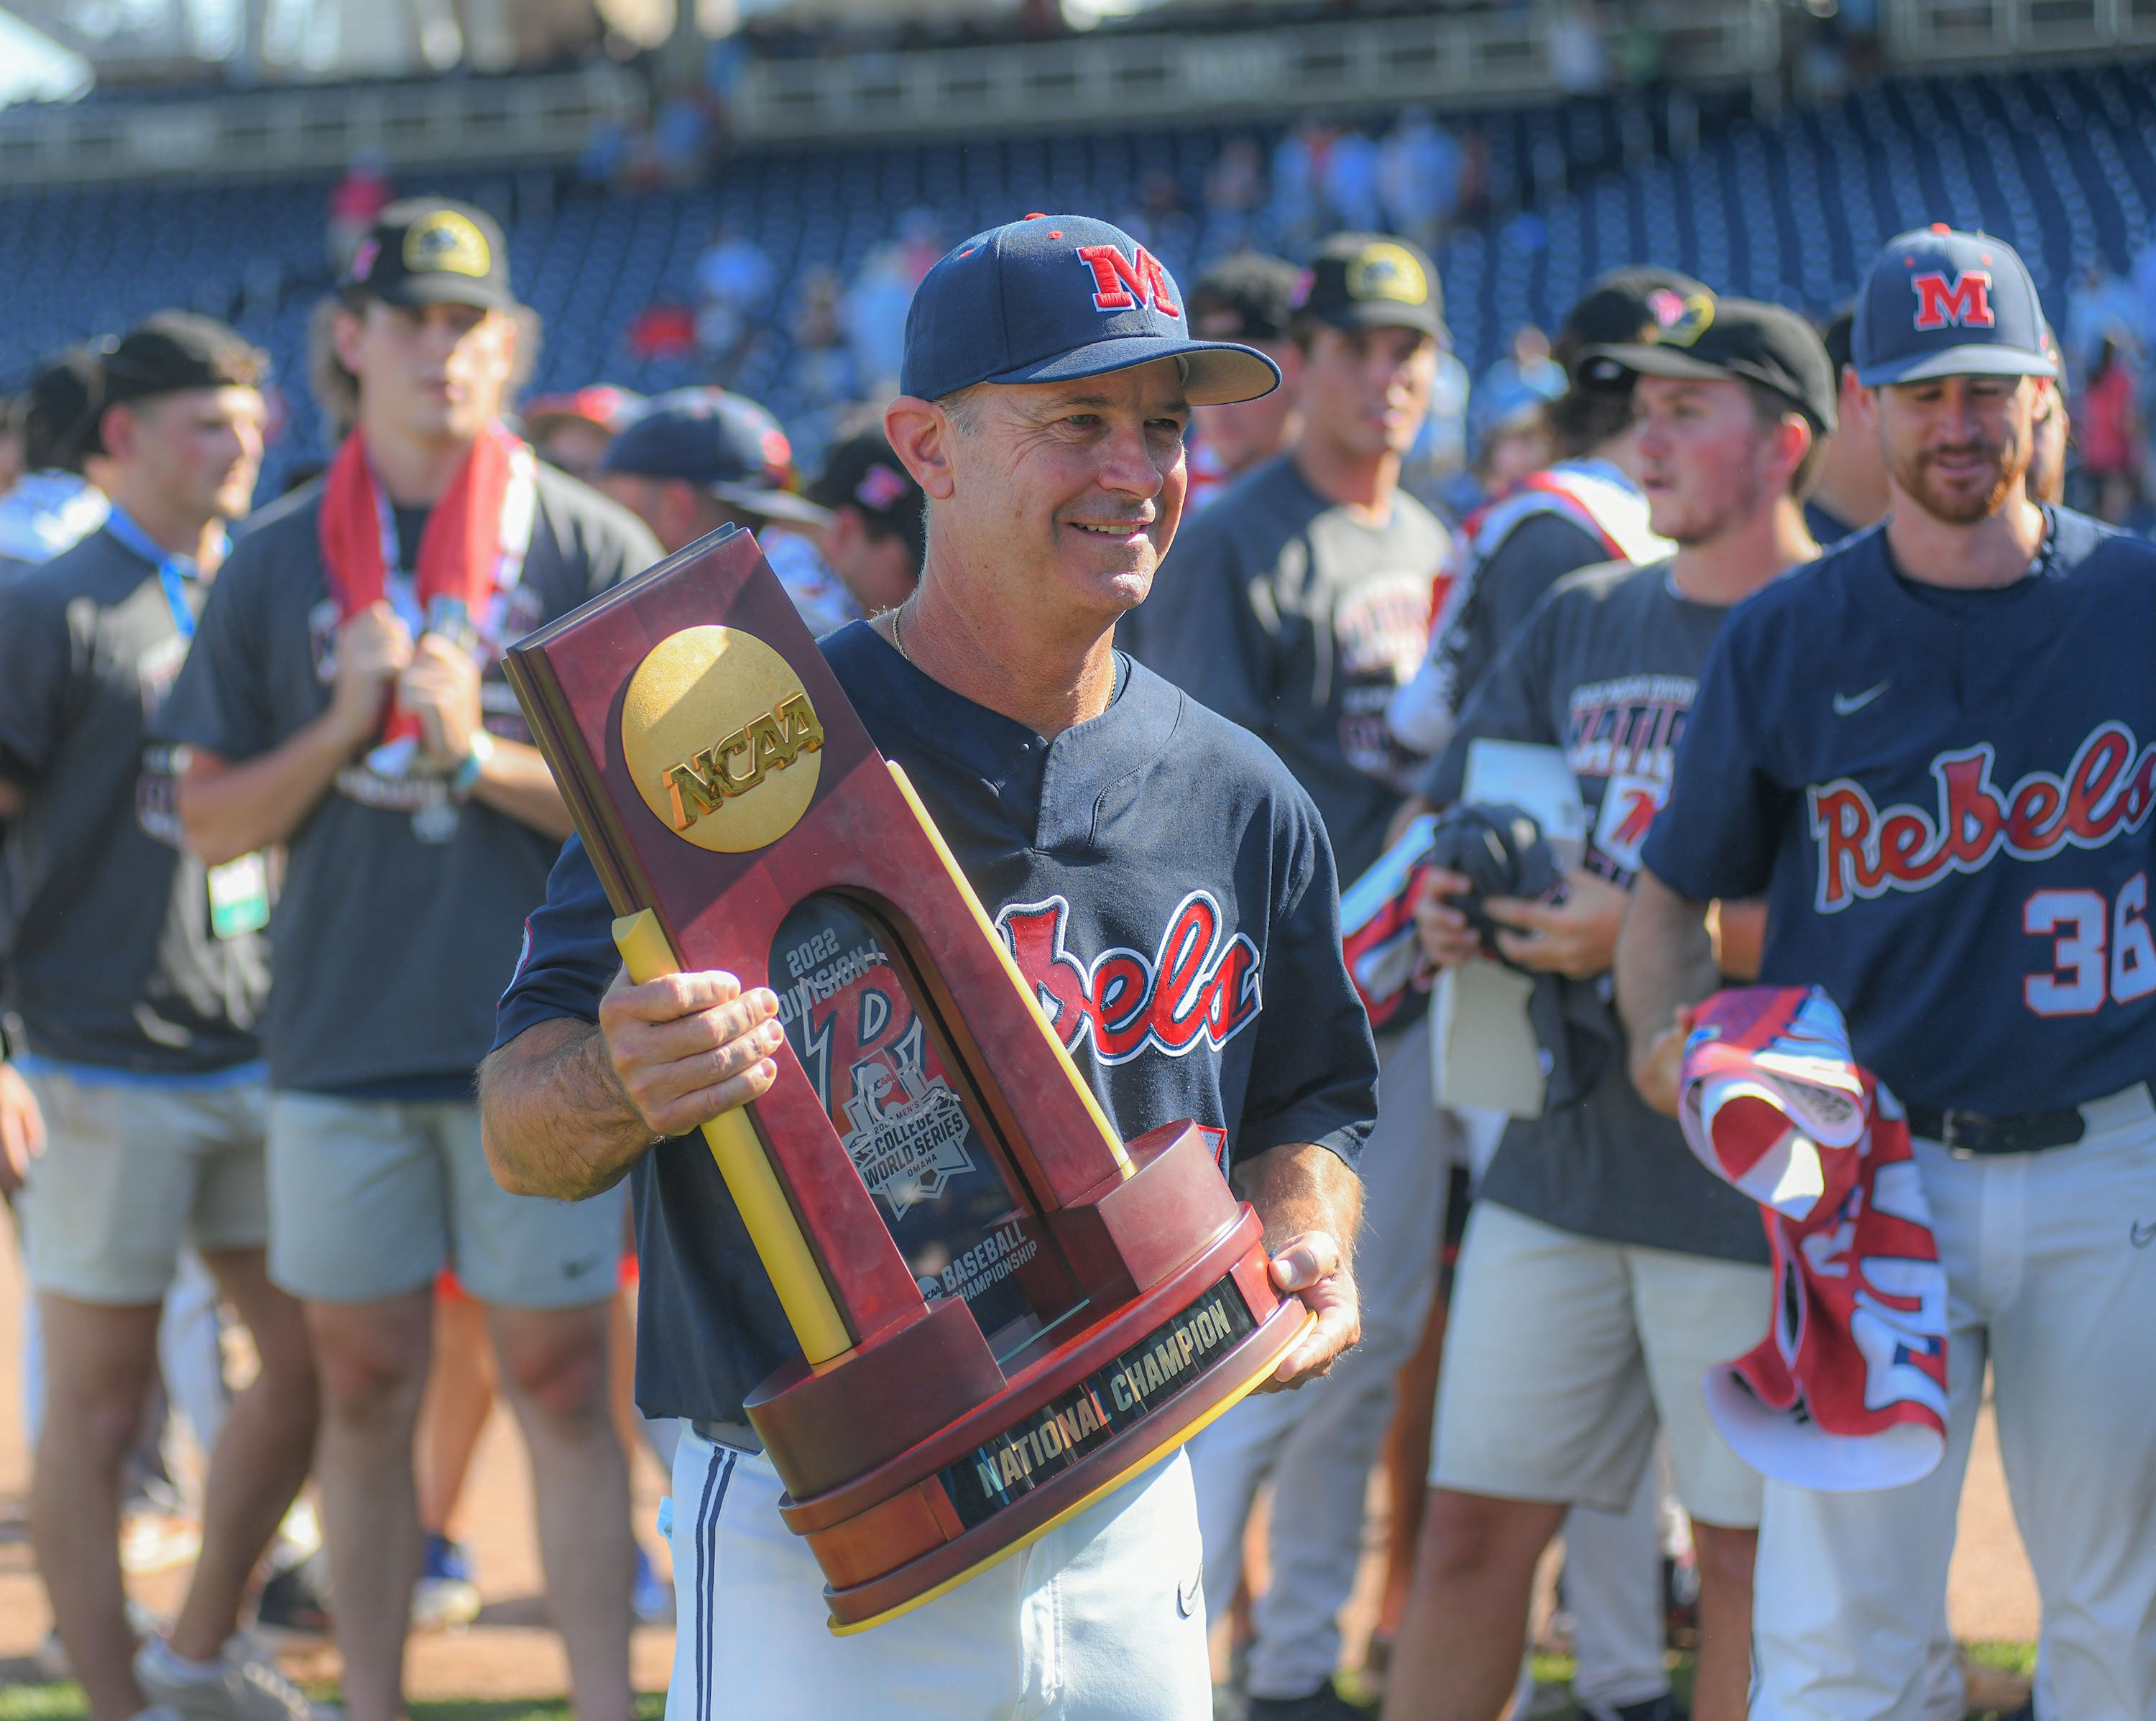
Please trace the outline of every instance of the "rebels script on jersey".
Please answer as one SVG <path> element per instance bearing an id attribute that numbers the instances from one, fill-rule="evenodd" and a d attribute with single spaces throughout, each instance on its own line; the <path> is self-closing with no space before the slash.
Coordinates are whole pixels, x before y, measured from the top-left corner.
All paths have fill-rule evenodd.
<path id="1" fill-rule="evenodd" d="M 2029 576 L 2001 591 L 1953 592 L 1905 580 L 1894 567 L 1883 529 L 1873 529 L 1759 593 L 1734 611 L 1708 662 L 1667 803 L 1651 824 L 1643 863 L 1671 888 L 1693 899 L 1770 896 L 1763 981 L 1822 987 L 1846 1015 L 1856 1057 L 1909 1104 L 2007 1115 L 2071 1105 L 2123 1089 L 2156 1073 L 2156 952 L 2148 916 L 2156 772 L 2156 678 L 2148 674 L 2146 642 L 2156 634 L 2156 547 L 2069 511 L 2047 510 L 2046 545 Z"/>
<path id="2" fill-rule="evenodd" d="M 1342 960 L 1334 863 L 1314 806 L 1268 748 L 1121 657 L 1117 691 L 1106 712 L 1049 740 L 942 686 L 906 662 L 863 622 L 826 637 L 820 647 L 880 749 L 905 769 L 1011 951 L 1041 1011 L 1125 1140 L 1183 1118 L 1224 1133 L 1224 1157 L 1240 1160 L 1283 1143 L 1315 1142 L 1353 1164 L 1375 1109 L 1376 1052 Z M 706 1147 L 691 1136 L 660 1145 L 631 1174 L 642 1268 L 637 1398 L 647 1413 L 739 1421 L 742 1395 L 798 1350 Z M 835 1035 L 832 1004 L 884 994 L 862 980 L 881 955 L 838 934 L 805 941 L 797 973 L 773 975 L 789 1032 L 830 1048 L 827 1084 L 835 1113 L 850 1096 L 881 1095 L 855 1123 L 865 1130 L 893 1106 L 932 1107 L 938 1073 L 899 1055 L 903 1017 L 883 1012 Z M 592 1017 L 617 967 L 609 907 L 580 844 L 563 851 L 499 1017 L 498 1044 L 552 1017 Z M 936 1197 L 969 1168 L 964 1143 L 938 1138 L 939 1156 L 864 1171 L 892 1204 Z"/>

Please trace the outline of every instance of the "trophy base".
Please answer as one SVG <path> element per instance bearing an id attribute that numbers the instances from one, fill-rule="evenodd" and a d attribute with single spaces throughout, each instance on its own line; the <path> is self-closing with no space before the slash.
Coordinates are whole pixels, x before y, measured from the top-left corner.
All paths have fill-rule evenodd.
<path id="1" fill-rule="evenodd" d="M 1220 1176 L 1208 1133 L 1187 1122 L 1152 1130 L 1129 1145 L 1134 1173 L 1045 1216 L 1093 1295 L 1091 1322 L 999 1365 L 966 1308 L 952 1297 L 823 1365 L 791 1363 L 749 1396 L 746 1409 L 787 1489 L 779 1508 L 788 1529 L 807 1539 L 823 1571 L 834 1631 L 859 1631 L 920 1605 L 1041 1535 L 1173 1449 L 1262 1382 L 1303 1334 L 1308 1313 L 1273 1286 L 1260 1219 Z"/>
<path id="2" fill-rule="evenodd" d="M 841 1589 L 825 1586 L 829 1630 L 841 1637 L 863 1632 L 935 1601 L 1045 1536 L 1175 1450 L 1257 1389 L 1317 1321 L 1317 1316 L 1291 1299 L 1218 1364 L 1204 1380 L 1009 1509 L 1009 1522 L 999 1517 L 878 1577 Z"/>

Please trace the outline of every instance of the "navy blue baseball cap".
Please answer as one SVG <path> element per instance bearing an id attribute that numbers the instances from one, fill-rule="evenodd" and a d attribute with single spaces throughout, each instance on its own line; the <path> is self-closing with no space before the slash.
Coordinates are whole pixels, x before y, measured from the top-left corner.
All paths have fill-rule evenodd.
<path id="1" fill-rule="evenodd" d="M 757 402 L 719 388 L 688 387 L 659 395 L 610 443 L 596 470 L 599 473 L 685 480 L 749 514 L 808 525 L 829 525 L 832 513 L 796 493 L 793 458 L 789 440 L 777 419 Z"/>
<path id="2" fill-rule="evenodd" d="M 1887 243 L 1871 265 L 1858 298 L 1851 335 L 1851 356 L 1861 383 L 1868 387 L 1967 375 L 2056 376 L 2057 366 L 2044 348 L 2045 322 L 2035 287 L 2023 260 L 2011 247 L 1996 238 L 1937 224 L 1898 235 Z"/>
<path id="3" fill-rule="evenodd" d="M 1130 235 L 1109 223 L 1076 215 L 1034 214 L 976 235 L 941 259 L 921 280 L 909 310 L 900 383 L 904 393 L 933 401 L 981 382 L 1006 384 L 1070 381 L 1109 373 L 1168 357 L 1181 361 L 1188 398 L 1199 405 L 1258 398 L 1279 385 L 1279 369 L 1262 352 L 1237 343 L 1192 339 L 1183 295 L 1165 267 Z"/>

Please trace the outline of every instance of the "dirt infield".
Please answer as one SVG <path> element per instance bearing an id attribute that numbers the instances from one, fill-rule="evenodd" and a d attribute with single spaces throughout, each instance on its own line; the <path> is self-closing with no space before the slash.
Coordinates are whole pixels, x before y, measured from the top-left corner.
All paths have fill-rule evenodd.
<path id="1" fill-rule="evenodd" d="M 562 1692 L 567 1677 L 558 1647 L 546 1626 L 523 1452 L 506 1412 L 498 1409 L 479 1450 L 467 1508 L 485 1609 L 477 1624 L 462 1633 L 418 1638 L 408 1657 L 412 1694 L 419 1698 L 538 1697 Z M 25 1500 L 29 1473 L 20 1412 L 18 1355 L 22 1288 L 11 1227 L 0 1223 L 0 1686 L 39 1678 L 30 1660 L 48 1632 L 49 1620 L 28 1546 Z M 2005 1498 L 1989 1412 L 1977 1437 L 1950 1590 L 1950 1614 L 1957 1636 L 1965 1640 L 2026 1642 L 2035 1636 L 2038 1612 L 2034 1587 Z M 634 1671 L 639 1689 L 663 1689 L 672 1657 L 672 1632 L 665 1628 L 642 1628 L 636 1636 Z M 664 1481 L 647 1454 L 639 1454 L 634 1483 L 639 1537 L 663 1565 L 664 1549 L 652 1527 Z M 1348 1657 L 1358 1662 L 1377 1585 L 1364 1581 L 1349 1612 Z M 138 1593 L 153 1606 L 172 1605 L 184 1577 L 174 1571 L 141 1581 Z M 299 1656 L 291 1670 L 310 1678 L 334 1679 L 335 1653 L 325 1647 Z"/>

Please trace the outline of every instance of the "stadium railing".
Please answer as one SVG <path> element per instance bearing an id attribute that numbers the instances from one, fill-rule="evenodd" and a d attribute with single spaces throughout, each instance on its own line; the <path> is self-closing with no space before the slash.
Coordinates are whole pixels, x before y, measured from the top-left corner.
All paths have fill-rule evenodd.
<path id="1" fill-rule="evenodd" d="M 162 178 L 288 177 L 295 173 L 342 170 L 360 151 L 377 151 L 388 163 L 455 161 L 478 165 L 557 161 L 572 158 L 602 124 L 634 124 L 644 111 L 643 80 L 609 62 L 598 62 L 572 73 L 284 89 L 151 102 L 100 101 L 69 105 L 20 105 L 0 111 L 0 187 Z"/>
<path id="2" fill-rule="evenodd" d="M 1417 103 L 1493 107 L 1548 98 L 1554 90 L 1550 42 L 1558 6 L 1537 6 L 1194 34 L 1166 32 L 1100 35 L 1033 44 L 751 62 L 731 103 L 734 135 L 760 141 L 998 131 L 1171 116 L 1179 121 Z M 1625 10 L 1625 25 L 1649 28 L 1661 37 L 1664 77 L 1692 85 L 1741 85 L 1774 69 L 1780 49 L 1776 0 L 1647 0 Z"/>

